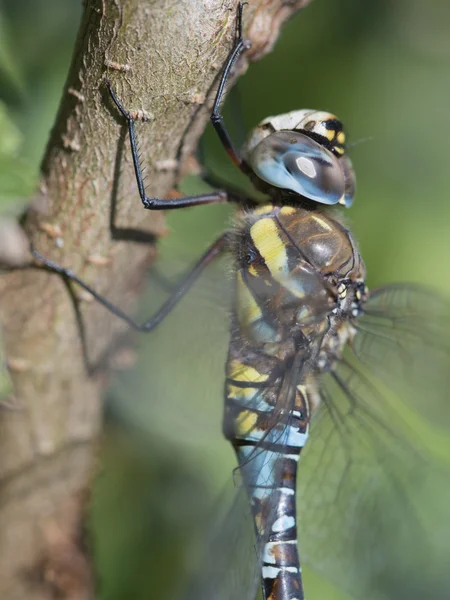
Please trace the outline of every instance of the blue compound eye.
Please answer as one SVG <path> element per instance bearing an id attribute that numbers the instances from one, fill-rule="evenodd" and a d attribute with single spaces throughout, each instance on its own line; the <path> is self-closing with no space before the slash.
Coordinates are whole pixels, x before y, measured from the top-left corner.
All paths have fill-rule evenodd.
<path id="1" fill-rule="evenodd" d="M 263 180 L 273 186 L 295 192 L 300 195 L 320 203 L 332 205 L 338 203 L 350 206 L 353 194 L 348 195 L 349 187 L 346 181 L 346 173 L 338 158 L 323 146 L 306 135 L 295 131 L 280 131 L 271 134 L 262 140 L 253 150 L 250 154 L 251 165 L 256 175 Z"/>

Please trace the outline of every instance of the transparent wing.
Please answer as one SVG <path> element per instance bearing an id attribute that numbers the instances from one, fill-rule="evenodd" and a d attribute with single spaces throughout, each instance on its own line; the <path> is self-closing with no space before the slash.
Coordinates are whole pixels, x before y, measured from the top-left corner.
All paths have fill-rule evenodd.
<path id="1" fill-rule="evenodd" d="M 310 439 L 299 463 L 298 524 L 301 562 L 306 563 L 359 599 L 402 598 L 447 598 L 450 581 L 447 568 L 450 534 L 450 468 L 439 461 L 450 455 L 450 446 L 444 432 L 430 428 L 430 421 L 446 425 L 450 368 L 447 303 L 421 289 L 393 286 L 375 292 L 368 301 L 366 315 L 358 321 L 354 347 L 334 373 L 325 376 L 322 387 L 322 406 L 313 423 Z M 198 446 L 199 453 L 210 454 L 214 440 L 228 449 L 220 434 L 222 406 L 223 370 L 227 350 L 228 328 L 222 301 L 210 303 L 210 296 L 220 299 L 219 290 L 224 289 L 222 274 L 215 285 L 200 288 L 200 302 L 197 293 L 186 298 L 184 310 L 175 311 L 152 337 L 148 361 L 138 377 L 124 384 L 125 414 L 133 423 L 152 423 L 152 437 L 166 436 L 172 444 Z M 193 586 L 184 585 L 182 600 L 194 598 L 252 600 L 259 583 L 260 542 L 256 545 L 246 491 L 230 479 L 227 491 L 208 522 L 206 538 L 196 556 L 203 556 L 194 571 Z M 235 463 L 217 460 L 210 473 L 229 473 Z M 281 440 L 287 429 L 281 423 L 277 434 Z M 198 463 L 199 472 L 204 470 L 203 461 Z"/>
<path id="2" fill-rule="evenodd" d="M 249 410 L 259 408 L 269 395 L 276 395 L 274 414 L 269 420 L 267 431 L 260 444 L 255 446 L 244 463 L 234 470 L 232 481 L 228 484 L 211 521 L 210 532 L 203 544 L 204 550 L 201 560 L 201 564 L 182 596 L 183 600 L 203 599 L 208 600 L 253 600 L 261 583 L 261 568 L 263 560 L 263 549 L 271 530 L 271 524 L 277 517 L 278 502 L 279 496 L 276 490 L 280 487 L 283 470 L 281 464 L 273 459 L 274 453 L 263 446 L 262 442 L 271 442 L 281 449 L 289 447 L 291 418 L 296 396 L 296 386 L 302 381 L 306 358 L 299 352 L 275 381 L 267 385 L 247 400 L 246 405 Z M 265 531 L 256 533 L 249 497 L 249 487 L 253 490 L 258 487 L 257 499 L 264 506 L 263 513 L 267 519 Z M 250 437 L 254 431 L 252 427 L 245 434 Z"/>
<path id="3" fill-rule="evenodd" d="M 245 487 L 230 480 L 223 491 L 208 520 L 207 534 L 197 552 L 197 561 L 188 577 L 178 598 L 184 600 L 254 600 L 260 584 L 260 562 L 249 501 Z"/>
<path id="4" fill-rule="evenodd" d="M 367 314 L 360 320 L 353 350 L 349 350 L 334 372 L 324 376 L 321 387 L 322 405 L 313 425 L 310 440 L 300 462 L 298 495 L 300 554 L 305 562 L 357 598 L 447 598 L 450 579 L 447 560 L 450 553 L 450 445 L 448 433 L 439 437 L 430 425 L 428 406 L 432 403 L 434 414 L 448 410 L 449 339 L 444 332 L 447 323 L 441 320 L 447 309 L 445 302 L 420 289 L 392 286 L 375 292 L 367 304 Z"/>
<path id="5" fill-rule="evenodd" d="M 373 373 L 400 395 L 426 419 L 442 427 L 450 427 L 450 303 L 425 288 L 401 285 L 391 285 L 374 291 L 371 295 L 365 311 L 365 316 L 357 325 L 360 334 L 355 337 L 354 350 L 361 361 Z"/>

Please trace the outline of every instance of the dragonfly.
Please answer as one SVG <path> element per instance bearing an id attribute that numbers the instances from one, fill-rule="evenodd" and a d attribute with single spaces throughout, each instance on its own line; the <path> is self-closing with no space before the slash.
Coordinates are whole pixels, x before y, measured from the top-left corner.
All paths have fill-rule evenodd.
<path id="1" fill-rule="evenodd" d="M 236 576 L 234 586 L 224 591 L 216 580 L 192 597 L 253 599 L 260 581 L 264 600 L 302 600 L 305 596 L 301 565 L 303 560 L 340 582 L 358 553 L 365 552 L 372 567 L 382 570 L 383 550 L 378 540 L 365 540 L 361 550 L 356 544 L 354 521 L 369 511 L 385 521 L 415 523 L 416 532 L 422 525 L 413 502 L 403 490 L 422 484 L 431 472 L 411 433 L 412 426 L 399 412 L 397 398 L 403 399 L 409 419 L 416 409 L 419 421 L 441 420 L 445 386 L 449 384 L 449 313 L 446 300 L 418 286 L 390 285 L 370 292 L 365 284 L 366 268 L 354 238 L 339 212 L 351 207 L 355 194 L 355 175 L 346 150 L 344 126 L 334 114 L 317 110 L 299 110 L 265 119 L 252 131 L 241 153 L 233 144 L 220 110 L 229 76 L 237 59 L 250 45 L 243 39 L 243 3 L 238 4 L 235 43 L 223 69 L 210 119 L 232 163 L 245 174 L 266 199 L 257 201 L 233 190 L 223 189 L 205 194 L 164 200 L 146 196 L 137 146 L 134 116 L 123 107 L 110 82 L 106 82 L 111 98 L 127 124 L 138 189 L 144 210 L 165 210 L 228 202 L 237 206 L 233 227 L 221 235 L 204 253 L 170 297 L 151 318 L 140 324 L 71 271 L 32 249 L 32 254 L 43 266 L 82 287 L 113 314 L 138 331 L 151 332 L 166 318 L 218 255 L 230 254 L 235 272 L 229 347 L 225 370 L 224 434 L 233 447 L 239 464 L 234 477 L 240 481 L 224 525 L 218 553 L 228 546 L 230 561 L 239 562 L 245 576 Z M 354 576 L 353 590 L 371 597 L 371 581 L 365 572 Z M 238 536 L 243 518 L 251 519 L 254 538 L 249 542 Z M 343 550 L 327 558 L 327 540 L 336 539 Z M 423 553 L 427 547 L 427 531 L 423 531 Z M 387 482 L 380 501 L 380 480 Z M 398 532 L 407 539 L 411 532 L 399 528 Z M 297 505 L 304 507 L 299 519 Z M 354 551 L 343 558 L 344 549 Z"/>

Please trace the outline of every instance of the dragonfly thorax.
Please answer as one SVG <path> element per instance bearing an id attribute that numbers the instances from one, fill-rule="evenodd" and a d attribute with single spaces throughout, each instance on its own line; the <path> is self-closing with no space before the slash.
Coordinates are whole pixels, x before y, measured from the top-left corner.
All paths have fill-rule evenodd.
<path id="1" fill-rule="evenodd" d="M 235 307 L 238 327 L 247 344 L 256 347 L 262 347 L 267 353 L 292 352 L 307 339 L 321 338 L 330 327 L 330 322 L 337 322 L 355 317 L 362 296 L 361 283 L 364 278 L 364 266 L 351 235 L 339 222 L 324 214 L 290 206 L 278 207 L 270 204 L 242 215 L 235 234 L 233 247 L 237 270 Z"/>
<path id="2" fill-rule="evenodd" d="M 251 172 L 253 183 L 260 189 L 275 198 L 279 196 L 279 189 L 286 190 L 294 197 L 298 196 L 324 204 L 342 204 L 348 207 L 352 204 L 355 191 L 355 178 L 350 160 L 345 154 L 345 136 L 342 124 L 334 115 L 323 111 L 301 110 L 265 119 L 251 133 L 244 147 L 244 154 Z"/>
<path id="3" fill-rule="evenodd" d="M 315 361 L 315 368 L 320 372 L 327 372 L 332 370 L 338 360 L 342 358 L 345 347 L 352 342 L 357 332 L 355 326 L 355 322 L 363 313 L 363 308 L 368 296 L 368 290 L 363 279 L 352 280 L 343 280 L 338 284 L 337 289 L 338 294 L 337 305 L 333 310 L 328 319 L 328 329 L 321 342 L 319 351 Z"/>

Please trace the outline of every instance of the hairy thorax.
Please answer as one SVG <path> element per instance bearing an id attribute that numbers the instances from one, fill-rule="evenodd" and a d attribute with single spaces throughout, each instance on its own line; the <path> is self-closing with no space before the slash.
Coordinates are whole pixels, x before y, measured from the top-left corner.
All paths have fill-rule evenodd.
<path id="1" fill-rule="evenodd" d="M 284 360 L 304 349 L 310 354 L 309 361 L 314 369 L 328 370 L 340 355 L 343 347 L 353 335 L 353 323 L 361 312 L 366 295 L 364 280 L 365 268 L 351 234 L 337 219 L 323 211 L 311 210 L 307 207 L 277 206 L 267 204 L 256 209 L 240 213 L 231 240 L 237 274 L 236 281 L 234 338 L 239 338 L 239 343 L 250 351 Z"/>

